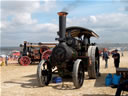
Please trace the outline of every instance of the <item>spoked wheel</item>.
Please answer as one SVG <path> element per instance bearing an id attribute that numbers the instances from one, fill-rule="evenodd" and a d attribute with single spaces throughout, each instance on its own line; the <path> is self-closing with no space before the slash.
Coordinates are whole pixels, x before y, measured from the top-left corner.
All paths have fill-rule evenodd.
<path id="1" fill-rule="evenodd" d="M 51 65 L 48 61 L 42 60 L 41 61 L 38 66 L 37 71 L 37 79 L 40 87 L 41 86 L 44 87 L 42 86 L 47 86 L 49 83 L 52 77 L 52 72 Z"/>
<path id="2" fill-rule="evenodd" d="M 30 64 L 31 63 L 31 59 L 27 56 L 23 56 L 19 58 L 19 64 L 24 65 L 22 66 L 26 66 Z"/>
<path id="3" fill-rule="evenodd" d="M 99 71 L 100 66 L 99 57 L 99 51 L 97 47 L 95 46 L 89 46 L 88 53 L 88 55 L 90 60 L 90 64 L 88 66 L 88 72 L 89 78 L 96 79 L 99 75 L 100 74 Z"/>
<path id="4" fill-rule="evenodd" d="M 73 74 L 72 72 L 73 82 L 76 89 L 77 87 L 77 89 L 81 87 L 83 85 L 84 79 L 84 68 L 81 62 L 81 59 L 77 59 L 74 64 L 73 67 Z"/>
<path id="5" fill-rule="evenodd" d="M 52 52 L 51 50 L 47 50 L 43 52 L 42 55 L 42 59 L 48 60 Z"/>

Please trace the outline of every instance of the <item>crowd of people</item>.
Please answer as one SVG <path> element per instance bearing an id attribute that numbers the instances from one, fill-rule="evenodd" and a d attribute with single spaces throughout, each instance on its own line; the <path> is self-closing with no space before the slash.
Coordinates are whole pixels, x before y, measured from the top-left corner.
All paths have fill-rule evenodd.
<path id="1" fill-rule="evenodd" d="M 7 55 L 3 57 L 1 55 L 0 60 L 0 65 L 2 66 L 6 65 L 7 66 L 8 65 L 8 61 L 11 61 L 9 62 L 13 61 L 17 61 L 19 57 L 17 56 L 9 56 Z"/>
<path id="2" fill-rule="evenodd" d="M 117 90 L 116 91 L 115 96 L 121 96 L 121 92 L 124 91 L 128 91 L 128 77 L 127 79 L 122 82 L 121 82 L 117 85 L 116 86 Z M 116 69 L 119 68 L 120 62 L 120 55 L 117 49 L 114 50 L 114 52 L 113 50 L 111 54 L 114 62 L 114 66 Z M 110 55 L 108 50 L 105 48 L 104 47 L 103 54 L 103 59 L 105 62 L 105 68 L 108 68 L 108 60 Z M 124 56 L 123 53 L 124 52 L 121 52 L 121 56 Z M 111 85 L 114 86 L 116 85 Z M 112 88 L 113 88 L 113 87 L 112 86 Z"/>

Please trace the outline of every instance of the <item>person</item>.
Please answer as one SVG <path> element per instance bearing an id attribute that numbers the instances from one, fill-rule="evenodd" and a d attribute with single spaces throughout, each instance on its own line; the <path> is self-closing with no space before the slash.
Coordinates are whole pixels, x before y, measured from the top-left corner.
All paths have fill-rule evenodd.
<path id="1" fill-rule="evenodd" d="M 128 87 L 125 86 L 128 86 L 128 80 L 125 80 L 125 81 L 119 84 L 117 89 L 116 92 L 115 96 L 121 96 L 121 92 L 124 91 L 128 91 Z"/>
<path id="2" fill-rule="evenodd" d="M 8 64 L 8 56 L 5 57 L 5 63 L 7 67 Z"/>
<path id="3" fill-rule="evenodd" d="M 4 66 L 5 65 L 3 57 L 2 58 L 1 66 Z"/>
<path id="4" fill-rule="evenodd" d="M 121 47 L 121 55 L 124 56 L 123 51 L 124 51 Z"/>
<path id="5" fill-rule="evenodd" d="M 120 58 L 120 53 L 119 55 L 117 48 L 114 52 L 113 56 L 112 56 L 114 59 L 114 64 L 115 68 L 119 68 Z"/>
<path id="6" fill-rule="evenodd" d="M 108 68 L 108 60 L 109 56 L 108 55 L 108 51 L 104 49 L 103 54 L 103 58 L 105 61 L 105 68 Z"/>

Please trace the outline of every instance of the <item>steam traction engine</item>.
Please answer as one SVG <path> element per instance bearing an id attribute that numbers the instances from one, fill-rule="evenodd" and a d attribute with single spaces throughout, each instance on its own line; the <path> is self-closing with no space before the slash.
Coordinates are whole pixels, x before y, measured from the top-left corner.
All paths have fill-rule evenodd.
<path id="1" fill-rule="evenodd" d="M 24 66 L 31 64 L 33 62 L 40 62 L 42 58 L 43 59 L 48 59 L 48 58 L 52 51 L 51 52 L 51 48 L 56 47 L 54 46 L 58 43 L 52 42 L 48 42 L 36 43 L 32 43 L 25 41 L 24 40 L 24 45 L 20 44 L 20 46 L 22 50 L 21 51 L 21 55 L 18 61 L 19 63 L 20 64 Z"/>
<path id="2" fill-rule="evenodd" d="M 95 44 L 91 44 L 90 41 L 90 37 L 98 37 L 98 35 L 91 30 L 84 28 L 76 26 L 66 28 L 66 17 L 67 13 L 65 12 L 60 12 L 58 13 L 59 17 L 59 33 L 58 31 L 59 38 L 57 38 L 55 39 L 59 41 L 59 44 L 53 49 L 51 54 L 47 60 L 44 59 L 39 63 L 37 71 L 37 78 L 40 86 L 43 86 L 48 85 L 52 77 L 53 72 L 54 74 L 53 68 L 57 68 L 57 71 L 60 77 L 61 76 L 63 78 L 68 75 L 72 78 L 75 88 L 79 88 L 83 85 L 84 77 L 84 72 L 87 71 L 88 71 L 89 78 L 94 78 L 95 80 L 99 74 L 99 52 L 98 47 L 95 46 Z"/>

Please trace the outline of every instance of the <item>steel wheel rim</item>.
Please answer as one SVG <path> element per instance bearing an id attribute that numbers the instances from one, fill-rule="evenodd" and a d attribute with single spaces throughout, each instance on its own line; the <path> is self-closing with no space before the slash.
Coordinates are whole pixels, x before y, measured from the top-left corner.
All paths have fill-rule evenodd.
<path id="1" fill-rule="evenodd" d="M 84 74 L 83 69 L 81 65 L 81 63 L 78 70 L 78 80 L 80 85 L 82 85 L 84 80 L 83 77 L 84 79 Z"/>
<path id="2" fill-rule="evenodd" d="M 42 65 L 41 70 L 41 81 L 44 82 L 45 85 L 47 85 L 51 76 L 51 71 L 49 67 L 48 69 L 48 62 L 44 61 L 46 62 Z M 43 72 L 44 72 L 44 73 L 43 74 Z"/>

